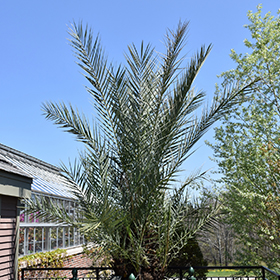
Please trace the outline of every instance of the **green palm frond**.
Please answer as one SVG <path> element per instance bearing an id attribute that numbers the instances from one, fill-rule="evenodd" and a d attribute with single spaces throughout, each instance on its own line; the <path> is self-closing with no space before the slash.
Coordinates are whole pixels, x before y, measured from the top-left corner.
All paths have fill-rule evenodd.
<path id="1" fill-rule="evenodd" d="M 90 146 L 94 145 L 94 138 L 93 134 L 97 128 L 94 129 L 93 127 L 84 115 L 80 115 L 78 109 L 74 109 L 70 103 L 69 108 L 63 103 L 54 104 L 50 102 L 46 102 L 46 103 L 42 105 L 42 109 L 46 118 L 52 121 L 57 125 L 66 131 L 75 135 L 79 141 L 90 145 Z"/>
<path id="2" fill-rule="evenodd" d="M 233 84 L 222 93 L 214 98 L 211 105 L 207 106 L 198 113 L 198 109 L 203 104 L 206 94 L 202 91 L 196 93 L 193 84 L 213 45 L 204 46 L 184 65 L 185 57 L 182 53 L 186 38 L 188 23 L 180 23 L 175 31 L 168 30 L 165 38 L 166 54 L 155 55 L 155 51 L 148 43 L 146 47 L 142 41 L 139 51 L 134 44 L 128 47 L 128 52 L 125 57 L 127 64 L 116 67 L 108 63 L 98 35 L 94 37 L 91 30 L 86 26 L 73 24 L 69 32 L 71 36 L 70 42 L 78 62 L 89 84 L 86 88 L 92 98 L 97 117 L 94 124 L 70 105 L 62 103 L 44 103 L 43 108 L 45 116 L 66 131 L 76 136 L 77 140 L 85 143 L 85 150 L 75 164 L 63 165 L 62 170 L 73 184 L 72 192 L 79 202 L 78 212 L 81 218 L 79 223 L 72 221 L 78 227 L 92 240 L 110 253 L 113 259 L 130 262 L 136 272 L 151 265 L 156 259 L 163 271 L 171 260 L 190 237 L 200 230 L 211 226 L 215 221 L 214 217 L 220 208 L 207 202 L 191 203 L 186 193 L 186 188 L 205 175 L 205 171 L 192 174 L 180 187 L 174 189 L 183 162 L 195 151 L 194 146 L 214 122 L 220 119 L 237 105 L 241 97 L 253 89 L 254 81 L 244 84 Z M 30 208 L 35 209 L 37 202 L 41 214 L 51 212 L 51 217 L 62 221 L 65 214 L 67 223 L 71 223 L 71 217 L 60 208 L 51 207 L 47 208 L 47 202 L 38 201 L 30 204 Z M 172 195 L 171 187 L 175 190 Z"/>

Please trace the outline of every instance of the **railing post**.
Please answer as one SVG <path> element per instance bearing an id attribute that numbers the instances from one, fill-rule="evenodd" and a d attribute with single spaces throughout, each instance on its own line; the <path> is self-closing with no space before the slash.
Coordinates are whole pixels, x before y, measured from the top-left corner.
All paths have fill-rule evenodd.
<path id="1" fill-rule="evenodd" d="M 131 280 L 136 280 L 136 278 L 133 273 L 131 273 L 128 279 Z"/>
<path id="2" fill-rule="evenodd" d="M 183 280 L 183 276 L 182 269 L 181 267 L 179 271 L 180 271 L 180 280 Z"/>
<path id="3" fill-rule="evenodd" d="M 22 273 L 21 278 L 23 280 L 24 280 L 24 274 L 25 270 L 24 267 L 21 271 L 21 275 Z"/>
<path id="4" fill-rule="evenodd" d="M 78 270 L 77 269 L 73 269 L 72 272 L 73 278 L 72 276 L 71 280 L 78 280 L 78 275 L 77 277 L 78 273 Z"/>
<path id="5" fill-rule="evenodd" d="M 261 269 L 262 267 L 262 279 L 265 280 L 266 279 L 265 276 L 265 269 L 262 265 Z"/>
<path id="6" fill-rule="evenodd" d="M 196 278 L 194 276 L 194 271 L 193 267 L 190 267 L 189 271 L 189 275 L 188 279 L 191 280 L 196 280 Z"/>
<path id="7" fill-rule="evenodd" d="M 99 280 L 99 268 L 96 268 L 96 280 Z"/>

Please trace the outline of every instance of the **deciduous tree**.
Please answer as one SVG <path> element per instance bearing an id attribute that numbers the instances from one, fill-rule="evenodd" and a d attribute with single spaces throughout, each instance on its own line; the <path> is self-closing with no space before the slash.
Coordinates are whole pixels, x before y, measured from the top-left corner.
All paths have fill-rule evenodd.
<path id="1" fill-rule="evenodd" d="M 278 261 L 280 256 L 279 237 L 276 233 L 279 229 L 279 216 L 271 214 L 276 210 L 276 206 L 279 199 L 279 172 L 278 167 L 280 127 L 279 122 L 280 112 L 279 108 L 280 86 L 280 21 L 279 14 L 274 18 L 269 12 L 262 17 L 262 8 L 259 4 L 256 12 L 248 11 L 248 18 L 251 24 L 244 26 L 251 32 L 251 39 L 245 39 L 244 44 L 250 50 L 246 54 L 237 54 L 233 49 L 230 56 L 237 64 L 237 68 L 221 74 L 224 79 L 223 86 L 235 80 L 243 82 L 254 77 L 259 77 L 260 79 L 254 92 L 246 96 L 241 106 L 225 118 L 221 127 L 215 129 L 215 143 L 210 144 L 214 150 L 214 155 L 222 177 L 220 182 L 224 192 L 223 198 L 225 207 L 228 211 L 229 219 L 239 240 L 243 245 L 243 251 L 238 253 L 241 264 L 265 264 L 272 267 L 279 267 Z M 219 95 L 219 88 L 216 93 Z"/>

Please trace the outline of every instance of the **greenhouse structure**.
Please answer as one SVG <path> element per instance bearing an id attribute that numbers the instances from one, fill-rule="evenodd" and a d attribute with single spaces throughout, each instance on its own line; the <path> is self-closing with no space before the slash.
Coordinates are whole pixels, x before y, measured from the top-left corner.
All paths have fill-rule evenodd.
<path id="1" fill-rule="evenodd" d="M 50 197 L 59 205 L 63 206 L 74 219 L 76 217 L 75 213 L 76 203 L 72 195 L 69 190 L 71 183 L 67 178 L 62 175 L 59 168 L 42 161 L 38 159 L 4 145 L 0 144 L 0 158 L 19 170 L 28 176 L 32 178 L 31 191 L 31 198 L 35 195 Z M 84 244 L 84 238 L 77 229 L 65 224 L 50 223 L 39 217 L 34 213 L 27 215 L 24 214 L 24 206 L 23 204 L 19 214 L 19 222 L 18 255 L 21 256 L 40 252 L 53 250 L 59 248 L 69 248 L 78 247 Z"/>

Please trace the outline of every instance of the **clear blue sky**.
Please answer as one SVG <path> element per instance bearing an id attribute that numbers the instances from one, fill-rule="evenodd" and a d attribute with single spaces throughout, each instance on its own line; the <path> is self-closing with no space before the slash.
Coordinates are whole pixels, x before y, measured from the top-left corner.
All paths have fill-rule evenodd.
<path id="1" fill-rule="evenodd" d="M 249 35 L 247 30 L 242 26 L 248 22 L 246 14 L 248 10 L 256 11 L 256 6 L 261 2 L 253 0 L 198 0 L 194 1 L 186 0 L 121 0 L 117 1 L 75 0 L 40 0 L 26 1 L 0 0 L 0 25 L 1 47 L 0 58 L 1 63 L 0 72 L 0 143 L 11 147 L 58 166 L 60 161 L 67 162 L 69 157 L 72 161 L 81 147 L 72 136 L 63 132 L 42 116 L 41 105 L 44 101 L 61 101 L 70 102 L 90 116 L 92 112 L 89 96 L 83 87 L 86 82 L 80 73 L 71 49 L 67 41 L 68 36 L 67 31 L 70 24 L 74 21 L 88 23 L 95 31 L 101 34 L 102 42 L 110 59 L 116 62 L 122 62 L 128 45 L 133 42 L 137 45 L 142 41 L 151 43 L 158 51 L 163 49 L 162 40 L 167 28 L 175 28 L 179 20 L 190 20 L 190 26 L 186 51 L 190 57 L 202 44 L 212 43 L 214 47 L 203 67 L 195 84 L 198 90 L 202 89 L 206 91 L 210 99 L 213 93 L 218 74 L 235 66 L 229 57 L 230 49 L 234 48 L 237 52 L 247 52 L 242 41 Z M 185 166 L 185 173 L 181 174 L 186 177 L 189 172 L 205 163 L 204 168 L 215 167 L 214 163 L 208 160 L 212 152 L 202 142 L 196 147 L 200 149 L 191 157 Z M 263 12 L 271 11 L 275 16 L 280 4 L 279 0 L 266 0 L 263 4 Z M 214 134 L 210 132 L 206 134 L 206 138 L 211 140 Z"/>

